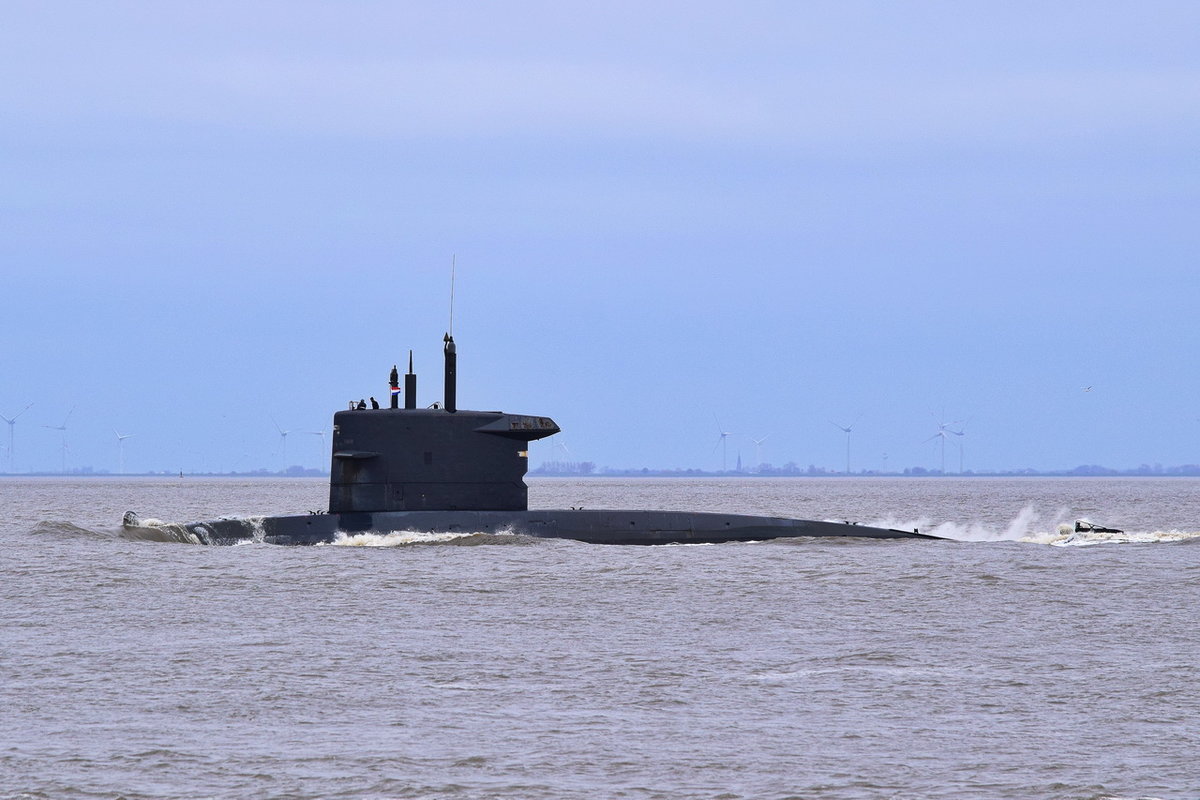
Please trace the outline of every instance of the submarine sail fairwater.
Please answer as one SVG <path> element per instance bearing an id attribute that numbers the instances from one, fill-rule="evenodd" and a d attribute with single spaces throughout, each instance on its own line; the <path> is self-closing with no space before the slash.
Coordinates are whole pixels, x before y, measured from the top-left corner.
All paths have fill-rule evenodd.
<path id="1" fill-rule="evenodd" d="M 392 403 L 386 408 L 354 407 L 334 413 L 328 512 L 288 516 L 221 519 L 170 526 L 203 544 L 225 544 L 250 541 L 287 545 L 307 545 L 334 542 L 338 536 L 370 532 L 409 531 L 427 533 L 512 533 L 544 538 L 562 538 L 597 544 L 640 545 L 750 541 L 802 537 L 834 537 L 930 539 L 939 538 L 912 531 L 879 528 L 851 523 L 723 513 L 640 510 L 528 509 L 526 477 L 529 443 L 561 431 L 550 417 L 500 412 L 460 410 L 457 406 L 457 347 L 451 334 L 444 335 L 444 390 L 442 406 L 416 408 L 416 381 L 410 350 L 403 408 L 398 403 L 399 372 L 394 366 L 389 377 Z M 134 512 L 127 512 L 122 525 L 130 532 L 147 527 Z"/>

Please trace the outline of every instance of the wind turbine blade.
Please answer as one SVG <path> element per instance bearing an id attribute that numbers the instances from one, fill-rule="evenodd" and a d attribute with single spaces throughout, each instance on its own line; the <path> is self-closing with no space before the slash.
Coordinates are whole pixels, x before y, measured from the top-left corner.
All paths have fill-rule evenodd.
<path id="1" fill-rule="evenodd" d="M 33 403 L 30 403 L 24 408 L 19 412 L 11 418 L 1 415 L 0 416 L 6 423 L 12 424 L 22 415 L 32 407 Z"/>

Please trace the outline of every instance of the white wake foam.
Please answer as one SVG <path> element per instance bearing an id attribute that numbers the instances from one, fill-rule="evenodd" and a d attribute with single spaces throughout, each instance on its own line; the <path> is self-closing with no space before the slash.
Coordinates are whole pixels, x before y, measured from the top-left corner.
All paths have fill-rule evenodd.
<path id="1" fill-rule="evenodd" d="M 927 518 L 920 518 L 916 520 L 902 521 L 892 518 L 868 523 L 874 527 L 879 527 L 905 531 L 914 530 L 937 537 L 959 541 L 981 542 L 994 541 L 1021 541 L 1026 537 L 1035 534 L 1039 528 L 1046 530 L 1054 530 L 1054 523 L 1043 522 L 1040 514 L 1031 506 L 1026 506 L 1010 521 L 1001 525 L 978 522 L 946 522 L 935 524 Z M 1059 519 L 1066 512 L 1060 512 Z"/>
<path id="2" fill-rule="evenodd" d="M 928 519 L 909 521 L 886 520 L 870 523 L 874 526 L 904 530 L 916 529 L 921 532 L 948 539 L 967 542 L 993 542 L 1008 541 L 1059 546 L 1085 546 L 1103 544 L 1168 543 L 1200 538 L 1200 531 L 1164 530 L 1108 532 L 1075 530 L 1075 518 L 1070 515 L 1068 509 L 1059 509 L 1051 519 L 1045 519 L 1033 506 L 1026 506 L 1008 523 L 992 524 L 980 522 L 949 522 L 934 524 Z"/>
<path id="3" fill-rule="evenodd" d="M 1177 542 L 1200 538 L 1200 531 L 1183 531 L 1177 530 L 1104 532 L 1092 531 L 1076 531 L 1073 523 L 1063 523 L 1052 533 L 1024 537 L 1020 541 L 1064 547 L 1075 546 L 1088 546 L 1104 544 L 1139 544 Z"/>
<path id="4" fill-rule="evenodd" d="M 488 535 L 481 532 L 429 532 L 400 530 L 385 532 L 368 532 L 348 534 L 344 532 L 337 532 L 333 541 L 328 543 L 323 543 L 318 546 L 367 547 L 393 547 L 424 544 L 444 543 L 467 538 Z"/>

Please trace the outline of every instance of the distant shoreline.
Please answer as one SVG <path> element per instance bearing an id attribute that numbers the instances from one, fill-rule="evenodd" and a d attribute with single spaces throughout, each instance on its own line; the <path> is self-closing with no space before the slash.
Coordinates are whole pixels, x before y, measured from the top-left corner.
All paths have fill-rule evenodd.
<path id="1" fill-rule="evenodd" d="M 1058 470 L 1040 471 L 1031 469 L 993 472 L 984 471 L 959 473 L 920 469 L 901 472 L 882 472 L 868 471 L 850 474 L 829 471 L 780 473 L 712 472 L 693 470 L 614 470 L 584 474 L 531 471 L 526 477 L 537 478 L 575 478 L 584 479 L 607 478 L 733 478 L 766 479 L 776 478 L 829 480 L 864 478 L 891 478 L 914 479 L 945 478 L 1001 478 L 1020 477 L 1101 478 L 1128 477 L 1200 477 L 1200 466 L 1186 466 L 1156 470 Z"/>
<path id="2" fill-rule="evenodd" d="M 536 479 L 544 478 L 589 480 L 618 478 L 726 479 L 772 479 L 829 480 L 894 478 L 915 480 L 946 478 L 962 479 L 1029 478 L 1200 478 L 1200 466 L 1187 465 L 1183 467 L 1116 470 L 1101 468 L 1082 468 L 1046 471 L 1022 470 L 987 472 L 945 473 L 935 470 L 907 470 L 903 472 L 879 472 L 843 473 L 818 471 L 785 473 L 715 472 L 696 470 L 609 470 L 586 473 L 532 471 L 525 477 Z M 55 479 L 147 479 L 215 478 L 234 479 L 329 479 L 329 473 L 314 470 L 275 472 L 185 472 L 115 473 L 86 471 L 62 473 L 56 472 L 0 473 L 0 479 L 50 478 Z"/>

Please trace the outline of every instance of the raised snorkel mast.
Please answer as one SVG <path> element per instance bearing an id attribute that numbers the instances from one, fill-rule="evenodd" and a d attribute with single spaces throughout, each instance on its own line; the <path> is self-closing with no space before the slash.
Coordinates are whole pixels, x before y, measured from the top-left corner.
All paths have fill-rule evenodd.
<path id="1" fill-rule="evenodd" d="M 412 350 L 409 351 L 409 358 L 408 371 L 405 375 L 405 384 L 404 388 L 405 398 L 405 409 L 416 409 L 416 395 L 417 377 L 413 371 L 413 359 Z"/>
<path id="2" fill-rule="evenodd" d="M 445 333 L 444 340 L 445 372 L 444 383 L 444 404 L 446 412 L 455 413 L 456 409 L 456 348 L 453 338 L 449 333 Z"/>

